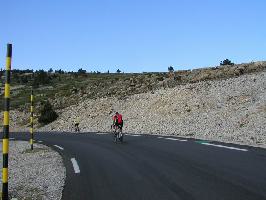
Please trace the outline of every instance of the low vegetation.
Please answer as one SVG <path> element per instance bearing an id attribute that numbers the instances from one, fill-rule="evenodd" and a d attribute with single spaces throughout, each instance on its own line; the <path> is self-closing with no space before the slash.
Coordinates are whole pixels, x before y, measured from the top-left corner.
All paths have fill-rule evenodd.
<path id="1" fill-rule="evenodd" d="M 54 111 L 53 107 L 49 101 L 48 100 L 43 102 L 42 101 L 40 111 L 40 115 L 38 119 L 38 122 L 43 125 L 49 124 L 50 123 L 54 121 L 58 118 L 58 114 Z"/>
<path id="2" fill-rule="evenodd" d="M 208 68 L 203 68 L 191 70 L 181 70 L 175 71 L 171 65 L 168 69 L 168 72 L 154 72 L 132 73 L 121 73 L 121 71 L 118 73 L 103 73 L 97 72 L 89 73 L 82 69 L 77 72 L 65 72 L 62 70 L 58 70 L 54 71 L 51 69 L 47 71 L 41 70 L 37 71 L 27 70 L 13 70 L 11 78 L 11 109 L 17 109 L 23 111 L 29 110 L 30 106 L 30 95 L 31 89 L 33 86 L 35 99 L 35 113 L 39 117 L 46 114 L 42 113 L 42 102 L 50 102 L 54 110 L 58 110 L 76 104 L 86 99 L 94 99 L 115 96 L 121 99 L 126 98 L 131 95 L 141 93 L 152 92 L 160 88 L 169 88 L 188 83 L 193 83 L 206 80 L 225 79 L 249 73 L 266 70 L 266 62 L 261 62 L 233 65 L 231 61 L 227 59 L 220 64 L 220 66 Z M 2 82 L 1 85 L 1 110 L 3 110 L 4 72 L 0 72 Z M 49 123 L 45 117 L 41 118 L 42 123 Z"/>

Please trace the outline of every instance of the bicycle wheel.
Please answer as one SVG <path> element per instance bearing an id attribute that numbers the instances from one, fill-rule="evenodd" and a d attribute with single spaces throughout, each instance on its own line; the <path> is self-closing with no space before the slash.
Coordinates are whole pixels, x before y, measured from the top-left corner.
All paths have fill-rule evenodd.
<path id="1" fill-rule="evenodd" d="M 122 132 L 121 135 L 119 139 L 122 144 L 123 141 L 123 137 L 124 139 Z"/>
<path id="2" fill-rule="evenodd" d="M 114 142 L 117 143 L 117 135 L 119 135 L 115 132 L 113 135 L 114 139 Z"/>
<path id="3" fill-rule="evenodd" d="M 119 131 L 119 136 L 118 137 L 120 142 L 123 142 L 123 135 L 120 129 Z"/>

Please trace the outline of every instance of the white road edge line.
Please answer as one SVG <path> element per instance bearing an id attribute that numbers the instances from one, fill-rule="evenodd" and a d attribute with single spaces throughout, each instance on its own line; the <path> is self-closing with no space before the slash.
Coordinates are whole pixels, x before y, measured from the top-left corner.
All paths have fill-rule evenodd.
<path id="1" fill-rule="evenodd" d="M 172 138 L 165 138 L 165 139 L 177 141 L 182 141 L 183 142 L 188 141 L 184 139 L 180 140 L 182 139 Z"/>
<path id="2" fill-rule="evenodd" d="M 39 141 L 37 142 L 42 143 L 44 141 Z"/>
<path id="3" fill-rule="evenodd" d="M 249 151 L 247 149 L 243 149 L 239 148 L 226 146 L 222 145 L 218 145 L 209 143 L 200 143 L 202 144 L 212 146 L 223 148 L 231 149 L 232 150 L 247 151 Z"/>
<path id="4" fill-rule="evenodd" d="M 135 137 L 141 136 L 142 135 L 129 135 Z"/>
<path id="5" fill-rule="evenodd" d="M 71 158 L 71 160 L 75 173 L 80 173 L 80 170 L 77 162 L 75 158 Z"/>
<path id="6" fill-rule="evenodd" d="M 53 145 L 56 147 L 60 149 L 60 150 L 64 150 L 64 148 L 60 146 L 56 145 Z"/>

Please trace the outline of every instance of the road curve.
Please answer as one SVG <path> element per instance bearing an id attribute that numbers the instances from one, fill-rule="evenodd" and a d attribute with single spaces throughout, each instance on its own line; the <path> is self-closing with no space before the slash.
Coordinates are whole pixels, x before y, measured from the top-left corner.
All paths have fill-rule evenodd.
<path id="1" fill-rule="evenodd" d="M 258 148 L 228 144 L 215 143 L 202 141 L 179 139 L 171 137 L 143 136 L 134 136 L 126 135 L 124 144 L 114 144 L 109 134 L 82 133 L 83 134 L 65 133 L 38 133 L 34 136 L 37 143 L 39 141 L 50 146 L 60 152 L 63 157 L 67 170 L 66 184 L 63 193 L 64 200 L 145 200 L 245 200 L 262 200 L 266 199 L 266 150 Z M 11 133 L 9 137 L 26 140 L 29 138 L 29 134 L 19 134 Z"/>

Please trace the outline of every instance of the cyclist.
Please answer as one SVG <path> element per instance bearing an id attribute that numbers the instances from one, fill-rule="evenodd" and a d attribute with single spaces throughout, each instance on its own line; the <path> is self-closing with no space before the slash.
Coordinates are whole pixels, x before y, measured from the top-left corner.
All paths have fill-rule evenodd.
<path id="1" fill-rule="evenodd" d="M 79 126 L 80 120 L 78 116 L 74 121 L 74 124 L 75 132 L 79 132 L 80 131 Z"/>
<path id="2" fill-rule="evenodd" d="M 115 137 L 117 133 L 116 132 L 118 128 L 120 135 L 119 133 L 119 138 L 122 143 L 123 139 L 123 135 L 122 132 L 123 122 L 122 115 L 117 112 L 116 112 L 114 116 L 112 117 L 113 121 L 112 129 L 113 127 L 114 129 L 115 135 Z"/>

